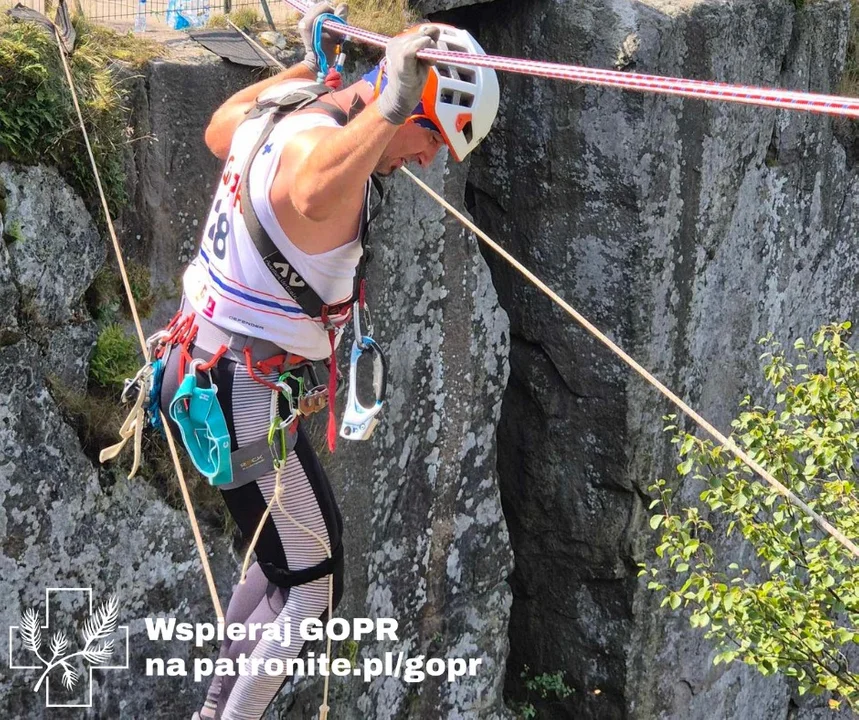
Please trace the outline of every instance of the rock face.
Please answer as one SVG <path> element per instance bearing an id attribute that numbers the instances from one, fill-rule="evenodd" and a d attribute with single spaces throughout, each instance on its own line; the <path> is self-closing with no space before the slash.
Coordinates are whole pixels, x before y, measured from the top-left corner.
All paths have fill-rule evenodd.
<path id="1" fill-rule="evenodd" d="M 503 75 L 500 123 L 472 164 L 469 180 L 476 218 L 531 268 L 721 428 L 727 428 L 745 391 L 759 388 L 755 340 L 770 330 L 785 341 L 831 320 L 851 317 L 856 312 L 856 173 L 828 118 L 644 95 Z M 713 667 L 711 646 L 682 619 L 665 614 L 636 579 L 636 561 L 653 551 L 646 510 L 648 485 L 659 476 L 671 477 L 675 461 L 661 429 L 661 416 L 673 408 L 504 266 L 491 260 L 495 283 L 511 319 L 511 374 L 499 430 L 499 467 L 504 508 L 516 557 L 508 690 L 520 693 L 519 672 L 527 663 L 532 674 L 564 670 L 577 692 L 566 701 L 540 706 L 541 717 L 614 718 L 812 717 L 824 700 L 796 707 L 783 681 L 762 678 L 737 665 Z M 665 75 L 828 92 L 836 91 L 847 43 L 848 3 L 828 0 L 798 9 L 783 0 L 724 2 L 536 1 L 499 0 L 486 15 L 476 8 L 467 17 L 490 52 Z"/>
<path id="2" fill-rule="evenodd" d="M 65 421 L 45 379 L 80 393 L 85 387 L 88 358 L 97 333 L 79 299 L 105 259 L 105 245 L 84 206 L 52 168 L 23 168 L 2 164 L 0 176 L 7 191 L 2 223 L 5 229 L 1 271 L 4 333 L 0 345 L 0 623 L 4 628 L 20 624 L 22 610 L 30 608 L 44 614 L 45 588 L 93 588 L 99 603 L 112 591 L 119 596 L 121 623 L 130 625 L 134 647 L 131 666 L 139 692 L 127 693 L 128 675 L 110 672 L 96 673 L 94 693 L 101 717 L 174 717 L 175 687 L 167 689 L 168 680 L 145 677 L 144 657 L 188 656 L 189 645 L 150 644 L 143 633 L 143 617 L 161 613 L 182 617 L 190 612 L 210 618 L 206 588 L 200 580 L 194 544 L 186 518 L 166 504 L 151 487 L 138 481 L 117 480 L 110 471 L 99 472 L 83 452 L 78 437 Z M 35 677 L 31 671 L 9 670 L 0 674 L 2 716 L 19 719 L 42 716 L 46 695 L 32 692 Z M 227 541 L 215 538 L 213 567 L 220 578 L 230 578 L 233 569 Z M 152 699 L 168 697 L 171 703 L 153 711 Z M 186 702 L 197 700 L 193 688 Z M 64 625 L 68 633 L 74 634 L 73 625 Z"/>
<path id="3" fill-rule="evenodd" d="M 399 621 L 398 642 L 362 642 L 359 658 L 384 658 L 386 654 L 479 660 L 479 672 L 449 684 L 444 678 L 382 677 L 369 684 L 357 679 L 333 681 L 331 704 L 337 718 L 451 717 L 510 718 L 501 697 L 506 656 L 512 558 L 495 475 L 495 433 L 508 371 L 509 334 L 506 314 L 500 309 L 486 264 L 467 235 L 404 177 L 389 181 L 389 198 L 372 234 L 376 257 L 368 280 L 378 339 L 390 361 L 389 403 L 372 443 L 342 443 L 335 458 L 325 458 L 345 520 L 347 587 L 340 617 L 390 617 Z M 74 367 L 53 381 L 84 390 L 89 354 L 97 330 L 78 301 L 105 258 L 104 246 L 82 204 L 50 169 L 2 166 L 7 187 L 5 228 L 21 219 L 25 240 L 7 242 L 0 257 L 0 299 L 5 345 L 0 346 L 0 548 L 1 622 L 17 624 L 23 608 L 43 605 L 45 586 L 93 587 L 97 593 L 118 592 L 122 622 L 131 625 L 133 692 L 124 692 L 129 674 L 100 672 L 93 713 L 105 718 L 189 718 L 207 685 L 184 678 L 145 678 L 144 657 L 214 657 L 216 648 L 148 642 L 143 618 L 164 615 L 192 621 L 212 620 L 211 607 L 184 513 L 170 508 L 151 486 L 93 466 L 60 414 L 44 378 L 60 359 Z M 205 216 L 219 168 L 202 143 L 202 130 L 215 107 L 250 78 L 247 73 L 199 59 L 192 62 L 155 62 L 135 88 L 133 122 L 138 140 L 128 161 L 134 206 L 121 218 L 122 244 L 129 256 L 148 266 L 165 299 L 160 314 L 172 314 L 179 273 L 198 237 L 197 220 Z M 44 697 L 32 693 L 26 672 L 0 679 L 3 717 L 35 717 Z M 239 569 L 226 538 L 203 526 L 224 606 Z M 315 717 L 322 682 L 282 695 L 270 714 Z M 452 198 L 463 198 L 466 169 L 439 163 L 425 177 Z M 43 256 L 76 272 L 67 284 L 51 284 L 36 271 Z M 51 342 L 41 347 L 42 323 L 51 330 Z M 38 233 L 28 245 L 27 227 L 38 222 Z M 157 328 L 157 312 L 146 331 Z"/>
<path id="4" fill-rule="evenodd" d="M 650 552 L 646 487 L 675 464 L 660 425 L 667 406 L 612 356 L 496 260 L 490 259 L 494 285 L 472 239 L 404 178 L 396 177 L 373 235 L 376 257 L 368 279 L 377 337 L 391 360 L 389 406 L 371 443 L 342 444 L 333 459 L 322 454 L 344 515 L 347 579 L 340 617 L 392 617 L 399 622 L 397 642 L 362 641 L 359 658 L 385 658 L 385 653 L 482 659 L 478 675 L 457 680 L 337 679 L 332 684 L 332 715 L 347 718 L 508 718 L 501 686 L 519 698 L 523 665 L 533 675 L 563 670 L 576 693 L 563 702 L 535 703 L 544 718 L 823 718 L 825 703 L 792 698 L 787 684 L 734 666 L 713 668 L 711 647 L 682 619 L 662 612 L 636 578 L 636 562 Z M 726 428 L 742 395 L 759 387 L 754 340 L 769 330 L 784 340 L 856 310 L 857 149 L 823 117 L 635 94 L 502 75 L 502 109 L 496 129 L 468 167 L 439 164 L 424 176 L 456 203 L 465 199 L 479 223 L 720 427 Z M 145 678 L 142 657 L 213 656 L 213 648 L 155 645 L 144 639 L 142 618 L 161 613 L 191 620 L 212 618 L 186 520 L 149 486 L 96 471 L 59 413 L 45 378 L 64 356 L 85 357 L 96 334 L 78 299 L 105 256 L 91 223 L 50 170 L 1 167 L 3 180 L 23 178 L 21 190 L 7 187 L 0 213 L 0 564 L 1 623 L 16 624 L 22 608 L 40 605 L 46 584 L 117 589 L 135 641 L 133 693 L 125 692 L 129 676 L 101 674 L 94 715 L 123 718 L 189 717 L 205 688 L 187 680 Z M 562 0 L 498 0 L 487 6 L 428 0 L 418 7 L 471 27 L 490 52 L 729 82 L 832 91 L 841 73 L 847 38 L 848 0 L 819 0 L 799 10 L 788 0 Z M 124 243 L 130 255 L 147 264 L 166 297 L 161 315 L 172 313 L 179 271 L 195 245 L 219 167 L 202 145 L 202 129 L 217 104 L 251 79 L 245 71 L 208 61 L 153 63 L 136 89 L 134 122 L 139 137 L 130 161 L 135 207 L 124 219 Z M 38 717 L 41 700 L 20 675 L 1 675 L 3 717 Z M 302 683 L 274 706 L 271 716 L 312 718 L 322 683 Z M 227 543 L 212 527 L 207 534 L 223 601 L 238 572 Z M 46 283 L 38 268 L 47 259 L 75 270 L 64 283 Z M 71 387 L 83 387 L 85 358 L 60 378 Z"/>

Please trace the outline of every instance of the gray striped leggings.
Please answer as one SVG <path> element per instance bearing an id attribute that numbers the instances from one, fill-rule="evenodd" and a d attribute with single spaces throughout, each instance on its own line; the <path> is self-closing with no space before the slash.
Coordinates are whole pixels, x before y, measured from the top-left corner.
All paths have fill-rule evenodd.
<path id="1" fill-rule="evenodd" d="M 257 561 L 250 567 L 245 584 L 236 584 L 225 617 L 226 623 L 275 623 L 282 627 L 287 622 L 291 628 L 291 642 L 285 646 L 281 641 L 261 639 L 236 641 L 224 640 L 218 657 L 237 660 L 243 654 L 249 658 L 290 660 L 298 657 L 305 645 L 297 633 L 301 621 L 310 618 L 327 618 L 329 575 L 289 587 L 282 571 L 300 571 L 327 561 L 327 553 L 315 539 L 292 523 L 275 503 L 255 548 Z M 303 430 L 299 429 L 296 447 L 290 454 L 281 480 L 283 487 L 281 498 L 284 509 L 300 523 L 312 530 L 327 542 L 332 550 L 341 545 L 342 519 L 327 478 Z M 213 369 L 212 378 L 218 389 L 218 397 L 227 420 L 234 451 L 266 437 L 269 428 L 271 390 L 250 377 L 244 364 L 222 358 Z M 261 670 L 258 675 L 214 677 L 200 713 L 202 718 L 224 720 L 259 720 L 286 680 L 288 676 L 271 676 Z M 275 476 L 273 469 L 254 482 L 221 492 L 227 507 L 248 543 L 251 539 L 274 492 Z M 161 396 L 162 408 L 167 408 L 179 382 L 179 351 L 173 351 L 168 359 Z M 343 586 L 342 554 L 334 565 L 334 607 L 340 602 Z M 191 344 L 191 356 L 207 360 L 212 356 Z M 263 377 L 271 381 L 278 379 L 276 372 Z"/>

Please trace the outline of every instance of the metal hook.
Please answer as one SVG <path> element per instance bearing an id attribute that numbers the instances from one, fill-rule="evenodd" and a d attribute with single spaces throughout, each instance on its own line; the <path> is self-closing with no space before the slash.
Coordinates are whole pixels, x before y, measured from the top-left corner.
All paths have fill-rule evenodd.
<path id="1" fill-rule="evenodd" d="M 340 432 L 341 437 L 352 440 L 365 440 L 369 439 L 378 423 L 378 415 L 384 406 L 387 383 L 387 362 L 383 352 L 379 346 L 370 336 L 356 336 L 350 356 L 349 390 Z M 371 352 L 373 356 L 373 385 L 375 397 L 374 404 L 369 408 L 362 405 L 357 396 L 357 365 L 364 352 Z"/>
<path id="2" fill-rule="evenodd" d="M 362 307 L 360 300 L 356 300 L 353 304 L 352 314 L 353 320 L 354 337 L 360 349 L 365 349 L 364 339 L 367 337 L 371 338 L 373 333 L 372 318 L 369 308 L 365 305 Z M 366 314 L 367 322 L 366 324 L 367 332 L 363 332 L 361 320 L 361 314 L 362 310 Z"/>

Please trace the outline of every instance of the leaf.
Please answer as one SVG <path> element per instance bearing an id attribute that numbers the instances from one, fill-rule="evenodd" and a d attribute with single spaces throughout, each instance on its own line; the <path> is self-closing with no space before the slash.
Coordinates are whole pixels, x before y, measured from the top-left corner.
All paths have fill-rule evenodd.
<path id="1" fill-rule="evenodd" d="M 68 641 L 63 631 L 59 631 L 52 636 L 50 643 L 50 647 L 51 651 L 55 657 L 64 655 L 68 647 Z"/>
<path id="2" fill-rule="evenodd" d="M 64 669 L 62 680 L 63 686 L 68 690 L 72 690 L 78 679 L 78 674 L 72 666 L 64 663 L 63 665 Z"/>
<path id="3" fill-rule="evenodd" d="M 42 643 L 40 620 L 39 616 L 33 609 L 29 608 L 24 611 L 22 616 L 20 628 L 22 640 L 24 647 L 34 653 L 38 653 Z"/>
<path id="4" fill-rule="evenodd" d="M 113 653 L 113 640 L 108 640 L 93 650 L 86 650 L 83 652 L 83 656 L 91 665 L 100 665 L 108 661 Z"/>
<path id="5" fill-rule="evenodd" d="M 94 615 L 88 618 L 84 625 L 82 633 L 85 647 L 86 646 L 105 638 L 115 632 L 118 620 L 118 601 L 116 595 L 111 595 L 106 603 L 102 603 L 96 611 Z"/>
<path id="6" fill-rule="evenodd" d="M 650 525 L 651 529 L 655 530 L 659 528 L 662 523 L 664 519 L 664 515 L 653 515 L 650 520 Z"/>

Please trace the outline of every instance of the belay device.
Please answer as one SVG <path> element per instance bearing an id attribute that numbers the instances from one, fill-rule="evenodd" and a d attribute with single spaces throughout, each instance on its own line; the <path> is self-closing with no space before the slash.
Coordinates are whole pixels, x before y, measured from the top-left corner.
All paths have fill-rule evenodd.
<path id="1" fill-rule="evenodd" d="M 378 415 L 384 406 L 387 382 L 387 363 L 383 351 L 370 335 L 363 335 L 360 318 L 361 302 L 356 302 L 353 307 L 354 339 L 350 357 L 349 384 L 346 404 L 340 430 L 340 437 L 351 440 L 365 440 L 369 439 L 378 423 Z M 364 407 L 358 399 L 357 374 L 359 360 L 367 351 L 373 354 L 373 378 L 374 402 L 371 407 Z"/>

